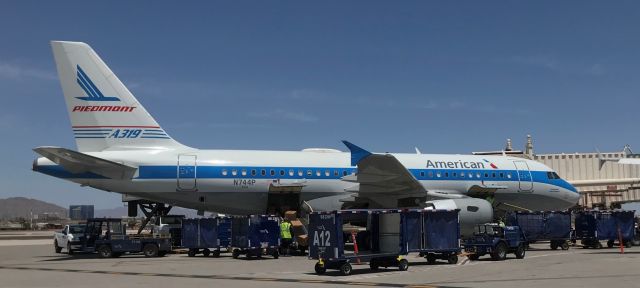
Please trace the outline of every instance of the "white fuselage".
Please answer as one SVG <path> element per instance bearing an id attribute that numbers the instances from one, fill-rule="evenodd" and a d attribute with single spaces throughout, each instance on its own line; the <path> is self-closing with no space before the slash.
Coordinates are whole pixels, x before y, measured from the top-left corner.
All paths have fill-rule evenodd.
<path id="1" fill-rule="evenodd" d="M 187 148 L 183 149 L 155 149 L 99 152 L 88 152 L 86 154 L 139 168 L 132 180 L 114 180 L 90 173 L 73 174 L 45 158 L 38 158 L 34 164 L 34 170 L 95 188 L 193 209 L 235 214 L 266 213 L 268 192 L 276 187 L 299 187 L 301 200 L 306 202 L 315 209 L 339 209 L 341 199 L 349 198 L 352 193 L 344 190 L 354 186 L 352 182 L 342 181 L 342 177 L 356 172 L 357 168 L 350 165 L 351 154 L 328 150 L 300 151 L 201 150 Z M 451 194 L 466 194 L 472 186 L 489 186 L 494 185 L 502 187 L 495 192 L 495 201 L 532 210 L 562 210 L 575 205 L 579 197 L 575 189 L 563 179 L 550 179 L 549 174 L 552 170 L 539 162 L 506 156 L 447 155 L 431 154 L 393 154 L 428 191 Z"/>

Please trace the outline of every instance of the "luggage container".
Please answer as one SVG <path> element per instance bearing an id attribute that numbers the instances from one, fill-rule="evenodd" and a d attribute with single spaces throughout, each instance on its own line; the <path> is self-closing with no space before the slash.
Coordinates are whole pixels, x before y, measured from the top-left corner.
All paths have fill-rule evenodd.
<path id="1" fill-rule="evenodd" d="M 231 233 L 232 225 L 232 218 L 227 216 L 223 217 L 218 217 L 218 225 L 217 227 L 218 239 L 220 243 L 220 247 L 224 247 L 228 249 L 231 247 L 231 239 L 232 231 Z"/>
<path id="2" fill-rule="evenodd" d="M 422 241 L 420 248 L 409 248 L 417 246 L 413 245 L 408 246 L 408 252 L 419 252 L 420 256 L 425 257 L 429 264 L 435 264 L 437 259 L 445 260 L 450 264 L 456 264 L 458 260 L 457 254 L 461 251 L 460 240 L 460 235 L 459 210 L 422 210 L 420 211 L 409 211 L 403 213 L 408 224 L 403 228 L 411 230 L 420 227 Z M 411 221 L 413 221 L 418 215 L 422 221 L 415 223 L 419 225 L 412 225 Z M 403 235 L 412 235 L 410 232 Z"/>
<path id="3" fill-rule="evenodd" d="M 534 242 L 543 241 L 549 241 L 551 249 L 555 250 L 559 248 L 566 250 L 570 249 L 568 241 L 571 240 L 571 212 L 553 211 L 527 212 L 518 211 L 507 214 L 507 226 L 518 226 L 524 235 L 527 245 Z"/>
<path id="4" fill-rule="evenodd" d="M 281 242 L 280 233 L 280 220 L 278 216 L 258 215 L 253 215 L 246 217 L 231 217 L 231 245 L 233 248 L 232 254 L 233 258 L 237 258 L 241 255 L 246 255 L 248 258 L 254 256 L 260 258 L 264 255 L 270 255 L 275 259 L 279 258 L 279 247 Z"/>
<path id="5" fill-rule="evenodd" d="M 580 239 L 584 248 L 602 248 L 601 240 L 607 240 L 607 247 L 613 247 L 616 241 L 622 240 L 622 244 L 631 248 L 635 236 L 634 223 L 634 215 L 635 211 L 583 211 L 576 213 L 575 222 L 576 238 Z"/>
<path id="6" fill-rule="evenodd" d="M 342 275 L 351 275 L 353 262 L 368 262 L 371 269 L 376 271 L 380 267 L 398 267 L 399 270 L 404 271 L 408 269 L 408 261 L 400 256 L 408 254 L 409 250 L 417 251 L 422 248 L 422 236 L 421 229 L 415 229 L 414 225 L 421 227 L 421 213 L 416 211 L 402 214 L 403 210 L 342 210 L 329 212 L 311 212 L 310 217 L 309 229 L 310 253 L 309 258 L 319 260 L 315 265 L 315 273 L 324 274 L 328 268 L 339 270 Z"/>
<path id="7" fill-rule="evenodd" d="M 220 242 L 218 238 L 218 218 L 195 218 L 193 219 L 182 219 L 182 247 L 188 249 L 188 256 L 192 257 L 198 254 L 202 253 L 203 256 L 207 257 L 211 254 L 215 257 L 220 257 Z"/>

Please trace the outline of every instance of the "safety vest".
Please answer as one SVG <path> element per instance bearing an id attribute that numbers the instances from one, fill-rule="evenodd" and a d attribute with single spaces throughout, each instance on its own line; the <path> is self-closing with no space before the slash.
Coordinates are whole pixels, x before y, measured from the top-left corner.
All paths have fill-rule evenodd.
<path id="1" fill-rule="evenodd" d="M 280 224 L 281 234 L 281 238 L 286 239 L 290 239 L 292 238 L 290 230 L 291 224 L 288 222 L 283 222 Z"/>

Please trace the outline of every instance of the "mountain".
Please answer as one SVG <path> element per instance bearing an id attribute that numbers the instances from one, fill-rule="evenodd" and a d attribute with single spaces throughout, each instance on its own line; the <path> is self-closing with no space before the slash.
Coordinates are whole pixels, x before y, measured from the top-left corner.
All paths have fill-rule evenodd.
<path id="1" fill-rule="evenodd" d="M 59 217 L 66 218 L 68 215 L 67 209 L 54 204 L 34 199 L 22 197 L 11 197 L 13 198 L 0 199 L 0 219 L 9 219 L 21 217 L 23 218 L 30 219 L 31 213 L 34 215 L 47 213 L 52 214 L 57 214 Z"/>

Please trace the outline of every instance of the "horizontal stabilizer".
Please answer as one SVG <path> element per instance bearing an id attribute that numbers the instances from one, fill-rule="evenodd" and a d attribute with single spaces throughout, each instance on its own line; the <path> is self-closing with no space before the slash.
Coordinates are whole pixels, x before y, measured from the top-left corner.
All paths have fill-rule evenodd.
<path id="1" fill-rule="evenodd" d="M 35 152 L 61 166 L 66 170 L 72 173 L 77 174 L 89 172 L 103 176 L 108 178 L 121 180 L 133 178 L 137 168 L 92 156 L 80 152 L 58 147 L 39 147 L 34 149 Z"/>

